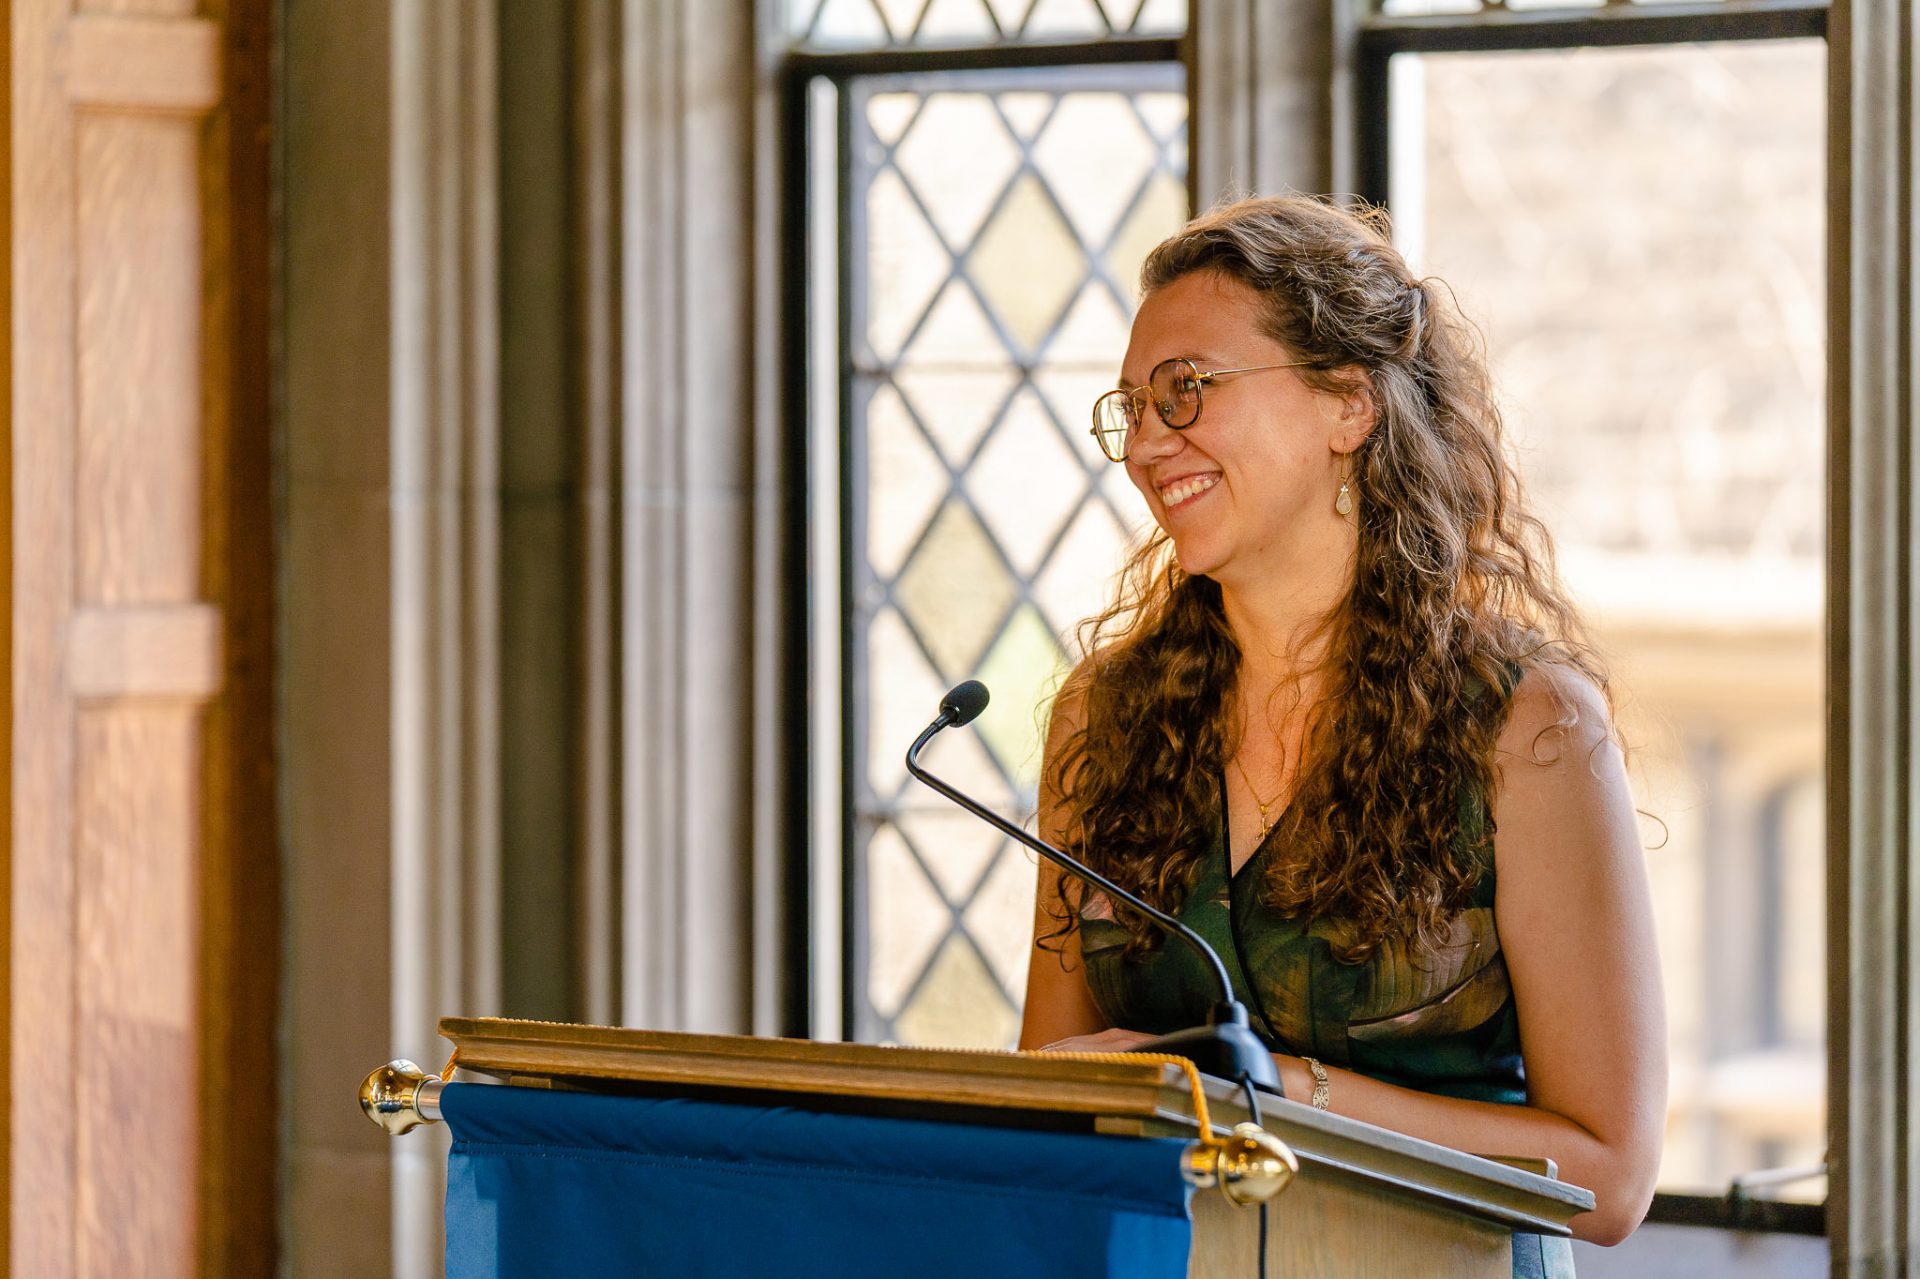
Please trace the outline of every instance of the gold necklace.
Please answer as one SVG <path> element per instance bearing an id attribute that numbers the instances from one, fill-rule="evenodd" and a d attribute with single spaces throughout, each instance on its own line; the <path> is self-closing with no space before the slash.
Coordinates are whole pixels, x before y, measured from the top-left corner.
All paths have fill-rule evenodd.
<path id="1" fill-rule="evenodd" d="M 1270 803 L 1262 800 L 1237 753 L 1233 761 L 1257 807 L 1261 824 L 1259 842 L 1264 843 L 1272 824 L 1269 814 Z M 1276 795 L 1272 803 L 1277 803 L 1280 796 Z"/>

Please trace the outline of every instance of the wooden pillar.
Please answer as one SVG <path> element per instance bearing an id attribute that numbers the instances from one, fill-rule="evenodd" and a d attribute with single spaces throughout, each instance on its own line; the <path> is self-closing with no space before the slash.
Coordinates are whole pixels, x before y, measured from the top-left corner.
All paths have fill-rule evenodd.
<path id="1" fill-rule="evenodd" d="M 11 1274 L 42 1276 L 256 1273 L 271 1261 L 273 858 L 268 735 L 266 380 L 265 5 L 218 6 L 203 16 L 164 1 L 82 13 L 57 0 L 11 5 L 8 57 L 11 677 L 8 1256 Z"/>

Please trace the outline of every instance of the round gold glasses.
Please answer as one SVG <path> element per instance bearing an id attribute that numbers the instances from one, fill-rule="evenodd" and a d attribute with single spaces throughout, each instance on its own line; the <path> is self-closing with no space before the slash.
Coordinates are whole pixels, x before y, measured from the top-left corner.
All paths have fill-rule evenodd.
<path id="1" fill-rule="evenodd" d="M 1115 463 L 1124 462 L 1143 419 L 1145 398 L 1150 396 L 1161 423 L 1172 429 L 1185 429 L 1198 420 L 1202 407 L 1202 387 L 1224 376 L 1304 366 L 1312 361 L 1297 361 L 1261 366 L 1201 371 L 1189 357 L 1174 357 L 1154 366 L 1145 385 L 1113 390 L 1101 396 L 1094 405 L 1092 431 L 1105 456 Z"/>

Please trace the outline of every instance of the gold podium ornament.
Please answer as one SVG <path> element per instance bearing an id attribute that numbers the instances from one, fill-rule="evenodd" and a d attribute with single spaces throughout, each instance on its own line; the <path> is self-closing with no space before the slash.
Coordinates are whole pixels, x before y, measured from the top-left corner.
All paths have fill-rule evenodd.
<path id="1" fill-rule="evenodd" d="M 1299 1168 L 1296 1155 L 1282 1140 L 1253 1123 L 1243 1122 L 1235 1126 L 1227 1138 L 1217 1144 L 1197 1142 L 1188 1145 L 1182 1174 L 1189 1184 L 1200 1190 L 1218 1188 L 1227 1200 L 1242 1207 L 1271 1200 L 1291 1183 Z"/>
<path id="2" fill-rule="evenodd" d="M 420 1125 L 439 1122 L 442 1118 L 439 1101 L 444 1084 L 440 1076 L 424 1074 L 419 1066 L 409 1060 L 395 1059 L 371 1072 L 360 1088 L 360 1106 L 371 1121 L 391 1136 L 398 1136 Z"/>

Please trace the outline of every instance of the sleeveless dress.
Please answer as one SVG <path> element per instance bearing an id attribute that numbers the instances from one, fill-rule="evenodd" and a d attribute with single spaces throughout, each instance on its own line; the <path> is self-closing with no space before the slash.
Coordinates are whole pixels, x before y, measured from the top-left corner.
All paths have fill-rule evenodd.
<path id="1" fill-rule="evenodd" d="M 1518 1018 L 1494 919 L 1496 878 L 1484 800 L 1470 789 L 1462 795 L 1462 838 L 1481 868 L 1471 902 L 1454 921 L 1449 944 L 1435 955 L 1413 955 L 1404 943 L 1387 943 L 1362 964 L 1343 963 L 1333 952 L 1343 931 L 1339 921 L 1284 916 L 1260 903 L 1261 871 L 1276 854 L 1278 825 L 1236 874 L 1230 870 L 1230 850 L 1223 816 L 1188 899 L 1175 915 L 1217 949 L 1258 1034 L 1272 1051 L 1310 1056 L 1405 1088 L 1480 1101 L 1522 1105 L 1527 1097 Z M 1097 1004 L 1112 1026 L 1160 1035 L 1201 1023 L 1215 996 L 1210 969 L 1186 945 L 1162 944 L 1137 963 L 1122 956 L 1127 934 L 1103 894 L 1092 891 L 1081 909 L 1081 938 L 1086 977 Z M 1572 1279 L 1573 1265 L 1568 1241 L 1515 1233 L 1513 1279 Z M 1227 810 L 1222 778 L 1220 813 Z"/>

